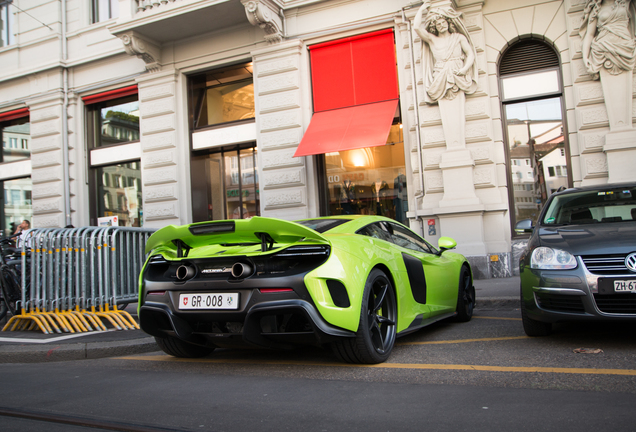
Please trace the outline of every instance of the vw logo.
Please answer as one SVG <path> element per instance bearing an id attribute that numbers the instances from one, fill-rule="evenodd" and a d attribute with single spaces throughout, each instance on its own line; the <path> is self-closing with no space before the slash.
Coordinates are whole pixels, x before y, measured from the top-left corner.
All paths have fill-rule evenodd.
<path id="1" fill-rule="evenodd" d="M 636 272 L 636 253 L 631 253 L 631 254 L 627 256 L 625 260 L 625 264 L 628 269 L 633 272 Z"/>

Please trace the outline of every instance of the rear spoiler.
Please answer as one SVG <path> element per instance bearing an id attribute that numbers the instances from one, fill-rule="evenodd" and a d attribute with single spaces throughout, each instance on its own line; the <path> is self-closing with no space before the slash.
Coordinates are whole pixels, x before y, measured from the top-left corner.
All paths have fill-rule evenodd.
<path id="1" fill-rule="evenodd" d="M 150 236 L 146 244 L 145 252 L 148 253 L 159 246 L 181 250 L 204 246 L 229 244 L 261 243 L 261 251 L 265 252 L 271 249 L 273 245 L 282 243 L 289 244 L 305 239 L 329 243 L 325 237 L 316 231 L 294 222 L 271 218 L 261 217 L 253 217 L 249 219 L 225 220 L 203 222 L 180 226 L 170 225 L 160 229 Z"/>

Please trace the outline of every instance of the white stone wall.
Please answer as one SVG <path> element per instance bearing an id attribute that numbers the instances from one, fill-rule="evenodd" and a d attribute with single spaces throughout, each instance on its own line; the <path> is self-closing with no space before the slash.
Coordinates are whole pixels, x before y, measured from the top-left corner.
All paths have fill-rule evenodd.
<path id="1" fill-rule="evenodd" d="M 141 157 L 144 227 L 160 227 L 170 224 L 178 225 L 191 220 L 191 209 L 189 165 L 189 142 L 187 124 L 183 116 L 177 114 L 185 112 L 181 108 L 187 113 L 187 105 L 179 102 L 185 97 L 183 92 L 179 91 L 179 73 L 174 71 L 147 74 L 138 79 L 140 115 L 142 157 Z"/>
<path id="2" fill-rule="evenodd" d="M 305 218 L 316 215 L 315 182 L 311 157 L 293 157 L 311 116 L 311 100 L 308 93 L 308 60 L 306 46 L 298 40 L 279 44 L 253 52 L 258 156 L 260 172 L 260 186 L 261 216 L 278 217 L 290 220 Z"/>

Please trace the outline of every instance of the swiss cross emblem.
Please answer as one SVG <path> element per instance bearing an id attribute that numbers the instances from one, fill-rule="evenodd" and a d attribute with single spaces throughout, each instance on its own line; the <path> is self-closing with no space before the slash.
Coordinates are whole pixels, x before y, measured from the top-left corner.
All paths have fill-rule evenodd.
<path id="1" fill-rule="evenodd" d="M 184 307 L 186 304 L 187 306 L 188 301 L 188 297 L 184 297 L 183 300 Z"/>

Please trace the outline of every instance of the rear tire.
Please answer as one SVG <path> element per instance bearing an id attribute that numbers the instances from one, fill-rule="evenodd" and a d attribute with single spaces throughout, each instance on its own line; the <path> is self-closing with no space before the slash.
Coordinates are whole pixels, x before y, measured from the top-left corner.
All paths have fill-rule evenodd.
<path id="1" fill-rule="evenodd" d="M 462 267 L 460 274 L 457 304 L 456 309 L 455 321 L 460 322 L 467 322 L 471 320 L 476 302 L 475 297 L 475 290 L 471 278 L 470 272 L 466 267 Z"/>
<path id="2" fill-rule="evenodd" d="M 539 321 L 533 319 L 528 316 L 526 311 L 524 298 L 523 297 L 523 292 L 521 289 L 521 308 L 522 322 L 524 330 L 527 336 L 534 337 L 541 337 L 550 335 L 552 331 L 552 324 Z"/>
<path id="3" fill-rule="evenodd" d="M 155 337 L 156 342 L 165 353 L 178 358 L 198 358 L 207 356 L 214 351 L 215 347 L 207 347 L 191 344 L 177 338 L 170 336 L 164 337 L 166 338 Z"/>
<path id="4" fill-rule="evenodd" d="M 340 360 L 350 363 L 376 364 L 386 361 L 390 355 L 396 339 L 397 317 L 397 304 L 394 290 L 390 281 L 382 271 L 375 269 L 369 274 L 365 287 L 362 300 L 361 315 L 355 338 L 346 338 L 332 343 L 332 348 L 335 354 Z"/>

